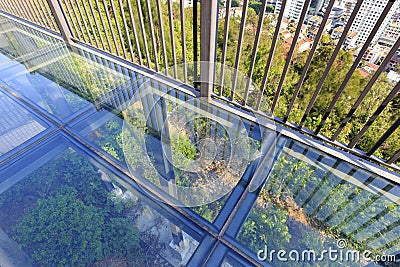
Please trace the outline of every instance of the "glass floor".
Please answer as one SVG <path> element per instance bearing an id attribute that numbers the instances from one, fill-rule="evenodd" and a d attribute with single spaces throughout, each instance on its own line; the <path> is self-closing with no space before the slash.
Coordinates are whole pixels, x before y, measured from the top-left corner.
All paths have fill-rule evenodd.
<path id="1" fill-rule="evenodd" d="M 262 124 L 251 114 L 244 114 L 196 99 L 196 93 L 142 70 L 121 65 L 98 52 L 68 46 L 56 38 L 0 16 L 0 266 L 322 266 L 366 266 L 374 261 L 397 267 L 400 250 L 400 175 L 388 171 L 372 172 L 351 163 L 344 157 L 339 158 L 323 152 L 309 144 L 281 133 L 279 127 L 267 122 Z"/>

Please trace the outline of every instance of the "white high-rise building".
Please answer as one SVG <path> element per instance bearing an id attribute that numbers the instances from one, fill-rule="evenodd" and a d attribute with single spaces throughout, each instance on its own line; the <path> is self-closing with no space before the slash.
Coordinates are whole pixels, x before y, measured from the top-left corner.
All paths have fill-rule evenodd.
<path id="1" fill-rule="evenodd" d="M 358 32 L 358 38 L 357 43 L 358 45 L 364 43 L 367 39 L 383 11 L 385 7 L 389 0 L 364 0 L 358 13 L 350 29 L 351 32 Z M 393 15 L 394 15 L 399 7 L 400 0 L 396 0 L 394 4 L 386 16 L 386 17 L 380 28 L 374 37 L 373 42 L 377 41 L 380 38 L 386 27 L 392 20 Z M 346 13 L 350 15 L 353 10 L 357 0 L 349 0 L 345 3 L 346 9 L 347 7 Z"/>
<path id="2" fill-rule="evenodd" d="M 286 7 L 284 13 L 284 17 L 288 19 L 299 20 L 305 1 L 306 0 L 287 0 Z M 277 0 L 275 5 L 275 9 L 274 11 L 276 14 L 280 12 L 281 8 L 282 0 Z"/>

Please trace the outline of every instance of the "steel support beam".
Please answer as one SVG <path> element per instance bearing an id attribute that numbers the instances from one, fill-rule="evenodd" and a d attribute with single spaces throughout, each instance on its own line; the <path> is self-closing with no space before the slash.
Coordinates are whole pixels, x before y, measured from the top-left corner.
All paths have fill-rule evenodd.
<path id="1" fill-rule="evenodd" d="M 200 62 L 201 60 L 200 69 L 200 96 L 205 98 L 210 99 L 213 90 L 215 54 L 216 48 L 217 19 L 218 2 L 217 0 L 205 0 L 201 1 L 200 18 Z"/>
<path id="2" fill-rule="evenodd" d="M 47 0 L 49 6 L 54 17 L 61 34 L 65 42 L 69 44 L 73 44 L 73 42 L 71 39 L 72 35 L 66 19 L 59 3 L 57 0 Z"/>

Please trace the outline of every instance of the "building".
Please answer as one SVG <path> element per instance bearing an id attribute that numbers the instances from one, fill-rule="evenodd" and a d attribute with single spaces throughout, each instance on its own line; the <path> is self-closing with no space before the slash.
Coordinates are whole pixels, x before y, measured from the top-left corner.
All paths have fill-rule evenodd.
<path id="1" fill-rule="evenodd" d="M 315 15 L 321 12 L 323 12 L 327 5 L 329 1 L 325 0 L 312 0 L 310 6 L 311 6 L 310 11 L 310 13 Z"/>
<path id="2" fill-rule="evenodd" d="M 392 23 L 386 26 L 381 36 L 378 41 L 378 43 L 383 45 L 389 47 L 393 46 L 397 39 L 399 38 L 400 34 L 400 24 Z"/>
<path id="3" fill-rule="evenodd" d="M 377 43 L 372 43 L 374 44 L 371 44 L 365 53 L 363 57 L 363 59 L 370 63 L 374 64 L 379 65 L 381 61 L 385 58 L 388 53 L 390 49 L 390 48 L 381 45 Z"/>
<path id="4" fill-rule="evenodd" d="M 344 42 L 343 47 L 345 49 L 351 49 L 356 47 L 358 45 L 356 45 L 358 37 L 358 33 L 356 32 L 349 32 Z M 332 31 L 331 36 L 333 41 L 339 40 L 344 30 L 345 29 L 341 26 L 339 26 Z"/>
<path id="5" fill-rule="evenodd" d="M 284 17 L 288 19 L 299 20 L 305 1 L 306 0 L 288 0 L 286 4 L 286 7 L 284 13 Z M 277 0 L 275 4 L 275 8 L 274 12 L 277 14 L 280 12 L 281 8 L 282 0 Z"/>
<path id="6" fill-rule="evenodd" d="M 352 25 L 350 31 L 354 32 L 358 32 L 359 35 L 356 44 L 361 45 L 366 42 L 369 36 L 382 13 L 385 7 L 389 0 L 365 0 L 362 4 Z M 389 12 L 386 16 L 380 28 L 376 34 L 373 40 L 374 42 L 378 40 L 383 33 L 386 27 L 392 20 L 393 15 L 395 14 L 398 9 L 400 2 L 399 0 L 397 0 L 394 4 Z M 345 12 L 347 15 L 347 21 L 354 8 L 357 0 L 348 0 L 345 4 L 346 11 Z"/>
<path id="7" fill-rule="evenodd" d="M 331 13 L 330 13 L 329 17 L 332 21 L 332 25 L 336 26 L 335 25 L 342 20 L 342 16 L 343 17 L 345 12 L 345 8 L 343 7 L 338 6 L 334 6 L 332 9 Z"/>
<path id="8" fill-rule="evenodd" d="M 396 55 L 394 55 L 388 64 L 387 69 L 388 70 L 393 71 L 397 71 L 398 67 L 400 64 L 400 55 L 398 54 Z"/>

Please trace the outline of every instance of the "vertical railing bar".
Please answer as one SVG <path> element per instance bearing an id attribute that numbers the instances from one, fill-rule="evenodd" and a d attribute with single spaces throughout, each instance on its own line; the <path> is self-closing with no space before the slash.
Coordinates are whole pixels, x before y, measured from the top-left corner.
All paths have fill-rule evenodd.
<path id="1" fill-rule="evenodd" d="M 285 122 L 287 121 L 290 115 L 292 109 L 294 105 L 296 99 L 302 86 L 307 74 L 309 68 L 311 64 L 313 57 L 318 46 L 318 44 L 321 38 L 323 33 L 325 30 L 325 26 L 329 18 L 330 14 L 331 11 L 336 1 L 335 0 L 331 0 L 328 5 L 325 11 L 325 16 L 324 14 L 323 20 L 320 26 L 316 36 L 312 47 L 310 52 L 308 56 L 299 81 L 296 86 L 296 88 L 294 92 L 286 113 L 286 114 L 283 120 Z"/>
<path id="2" fill-rule="evenodd" d="M 94 39 L 95 41 L 96 47 L 99 47 L 98 37 L 96 32 L 93 26 L 93 24 L 88 11 L 87 8 L 86 4 L 84 3 L 87 1 L 83 0 L 82 3 L 84 11 L 89 22 L 89 25 L 93 35 L 94 35 Z M 88 0 L 89 4 L 91 1 L 92 0 Z M 94 20 L 94 15 L 93 18 Z"/>
<path id="3" fill-rule="evenodd" d="M 348 145 L 349 148 L 353 148 L 362 137 L 369 128 L 373 123 L 375 120 L 387 106 L 391 100 L 395 97 L 400 90 L 400 83 L 399 81 L 386 98 L 369 119 L 360 131 Z"/>
<path id="4" fill-rule="evenodd" d="M 128 7 L 130 19 L 132 24 L 132 28 L 135 41 L 136 48 L 140 65 L 143 65 L 143 62 L 141 50 L 140 46 L 137 32 L 136 27 L 136 23 L 135 23 L 133 14 L 131 4 L 131 0 L 128 0 L 127 3 L 128 3 Z"/>
<path id="5" fill-rule="evenodd" d="M 315 171 L 319 166 L 320 162 L 321 164 L 322 159 L 324 159 L 325 155 L 321 154 L 323 155 L 319 155 L 315 162 L 315 165 L 312 166 L 308 172 L 311 175 L 306 175 L 300 179 L 299 185 L 296 191 L 295 190 L 293 194 L 292 197 L 294 200 L 299 194 L 301 190 L 305 188 L 305 185 Z M 307 179 L 304 185 L 304 187 L 302 184 L 305 179 Z"/>
<path id="6" fill-rule="evenodd" d="M 328 169 L 323 178 L 321 179 L 320 180 L 318 184 L 308 196 L 306 200 L 301 204 L 301 208 L 303 208 L 307 205 L 308 205 L 310 201 L 311 201 L 321 188 L 328 180 L 330 177 L 334 175 L 332 171 Z M 335 162 L 330 169 L 335 169 L 340 165 L 341 161 L 342 160 L 336 159 Z"/>
<path id="7" fill-rule="evenodd" d="M 76 86 L 75 84 L 76 82 L 73 75 L 69 69 L 67 70 L 69 71 L 65 71 L 65 68 L 68 68 L 68 61 L 72 55 L 68 55 L 68 57 L 63 59 L 63 61 L 58 60 L 60 61 L 55 62 L 57 68 L 56 68 L 59 73 L 64 73 L 65 77 L 66 75 L 66 81 L 67 79 L 68 83 L 74 86 Z M 66 55 L 64 54 L 68 54 L 64 51 L 61 51 L 61 54 Z M 77 87 L 80 91 L 79 85 L 78 83 Z M 62 46 L 60 50 L 63 48 L 65 48 L 65 46 Z M 64 49 L 67 51 L 68 51 L 68 49 Z"/>
<path id="8" fill-rule="evenodd" d="M 42 16 L 39 15 L 40 11 L 37 6 L 35 0 L 31 0 L 32 9 L 34 14 L 38 21 L 39 25 L 41 25 L 43 27 L 47 28 L 47 26 Z"/>
<path id="9" fill-rule="evenodd" d="M 220 89 L 219 96 L 223 96 L 224 78 L 225 67 L 228 38 L 228 34 L 230 21 L 230 14 L 231 0 L 226 0 L 226 11 L 224 25 L 224 34 L 222 52 L 221 64 L 220 77 Z"/>
<path id="10" fill-rule="evenodd" d="M 14 4 L 17 4 L 18 3 L 18 5 L 20 9 L 20 13 L 23 14 L 22 18 L 28 21 L 32 21 L 32 20 L 29 15 L 27 10 L 25 8 L 22 2 L 18 1 L 17 2 L 17 3 Z M 11 10 L 13 10 L 12 5 L 11 3 Z"/>
<path id="11" fill-rule="evenodd" d="M 29 6 L 33 7 L 30 9 L 32 13 L 34 18 L 35 18 L 35 23 L 43 27 L 46 25 L 42 24 L 41 19 L 41 18 L 36 11 L 35 2 L 36 1 L 32 0 L 28 2 L 30 2 L 30 5 Z"/>
<path id="12" fill-rule="evenodd" d="M 26 1 L 20 1 L 20 2 L 22 6 L 26 12 L 27 16 L 28 14 L 27 19 L 30 20 L 32 22 L 37 24 L 37 23 L 34 17 L 33 16 L 32 11 L 29 6 L 30 5 L 26 5 L 25 2 Z"/>
<path id="13" fill-rule="evenodd" d="M 100 89 L 101 91 L 98 99 L 102 98 L 100 97 L 106 94 L 105 89 L 104 91 L 105 86 L 103 85 L 110 85 L 111 83 L 108 77 L 107 73 L 108 73 L 106 69 L 105 64 L 103 61 L 104 59 L 93 54 L 87 52 L 83 52 L 82 55 L 89 66 L 89 64 L 93 65 L 91 66 L 96 65 L 100 67 L 96 67 L 101 71 L 96 71 L 96 75 L 93 75 L 98 82 L 101 86 Z M 89 91 L 94 101 L 95 100 L 96 100 L 94 95 L 93 95 L 91 91 Z M 93 64 L 93 62 L 95 63 L 97 64 Z"/>
<path id="14" fill-rule="evenodd" d="M 119 8 L 121 15 L 127 40 L 128 44 L 128 46 L 132 61 L 133 63 L 135 60 L 135 59 L 133 51 L 132 44 L 126 19 L 124 12 L 123 4 L 121 0 L 118 0 Z M 123 43 L 123 41 L 125 40 L 121 39 Z"/>
<path id="15" fill-rule="evenodd" d="M 364 224 L 357 228 L 358 229 L 349 235 L 354 236 L 361 232 L 373 224 L 374 224 L 382 218 L 391 212 L 392 210 L 389 205 L 387 207 L 364 223 Z M 367 244 L 376 239 L 384 235 L 394 229 L 400 225 L 400 220 L 399 220 L 390 224 L 385 226 L 385 227 L 366 239 L 362 240 L 363 243 Z"/>
<path id="16" fill-rule="evenodd" d="M 235 63 L 233 72 L 233 78 L 231 91 L 230 100 L 234 102 L 234 98 L 237 84 L 237 78 L 240 64 L 240 60 L 243 41 L 244 31 L 245 28 L 248 5 L 249 0 L 244 0 L 242 8 L 242 12 L 240 26 L 238 43 L 236 53 Z"/>
<path id="17" fill-rule="evenodd" d="M 315 208 L 311 214 L 311 216 L 315 217 L 316 215 L 328 202 L 338 191 L 342 185 L 346 184 L 347 181 L 343 179 L 335 186 L 335 187 L 330 190 L 328 195 L 325 197 L 324 197 L 323 201 L 319 203 L 317 207 Z M 353 168 L 345 175 L 352 176 L 357 170 Z"/>
<path id="18" fill-rule="evenodd" d="M 0 9 L 4 11 L 6 11 L 6 9 L 4 5 L 3 1 L 0 1 Z"/>
<path id="19" fill-rule="evenodd" d="M 390 164 L 392 164 L 398 160 L 400 156 L 400 149 L 385 163 Z"/>
<path id="20" fill-rule="evenodd" d="M 19 11 L 21 15 L 22 13 L 22 16 L 18 16 L 26 20 L 29 20 L 28 13 L 27 15 L 26 9 L 24 9 L 21 2 L 19 1 L 17 1 L 14 3 L 15 7 L 16 5 Z M 12 3 L 9 2 L 9 6 L 10 10 L 11 11 L 13 10 L 12 5 L 13 7 Z M 14 12 L 9 12 L 12 14 L 16 14 Z"/>
<path id="21" fill-rule="evenodd" d="M 15 5 L 16 9 L 12 9 L 11 10 L 9 0 L 4 0 L 4 1 L 6 4 L 6 12 L 10 14 L 15 15 L 21 18 L 24 18 L 25 16 L 21 11 L 19 6 L 18 3 L 15 3 Z M 15 12 L 13 12 L 13 10 L 17 11 Z"/>
<path id="22" fill-rule="evenodd" d="M 5 11 L 10 14 L 17 15 L 19 17 L 24 17 L 22 16 L 21 15 L 21 14 L 17 5 L 16 4 L 17 9 L 15 10 L 18 11 L 14 13 L 10 11 L 12 10 L 10 8 L 9 1 L 7 0 L 3 0 L 3 1 L 5 5 Z"/>
<path id="23" fill-rule="evenodd" d="M 116 38 L 113 27 L 109 12 L 108 11 L 108 7 L 105 0 L 102 0 L 102 1 L 106 15 L 107 21 L 110 28 L 111 36 L 112 34 L 113 43 L 114 43 L 117 55 L 120 56 L 120 51 L 117 43 Z M 112 48 L 110 50 L 112 53 Z M 110 0 L 112 1 L 114 0 Z M 107 30 L 106 28 L 105 30 Z"/>
<path id="24" fill-rule="evenodd" d="M 112 47 L 108 32 L 103 15 L 100 5 L 98 0 L 95 0 L 96 6 L 97 7 L 100 19 L 103 29 L 107 42 L 108 46 L 108 50 L 112 53 L 113 50 Z M 101 33 L 99 30 L 99 34 L 101 35 Z M 106 10 L 106 7 L 103 8 Z"/>
<path id="25" fill-rule="evenodd" d="M 146 32 L 144 24 L 142 12 L 143 12 L 142 9 L 140 2 L 140 0 L 136 0 L 137 8 L 139 19 L 140 27 L 144 45 L 145 50 L 146 54 L 147 67 L 150 68 L 151 68 L 151 60 L 146 36 Z"/>
<path id="26" fill-rule="evenodd" d="M 255 110 L 259 110 L 263 96 L 267 82 L 269 73 L 276 48 L 277 42 L 278 42 L 279 34 L 281 23 L 283 19 L 284 11 L 286 7 L 287 0 L 283 0 L 281 5 L 281 9 L 279 15 L 278 14 L 277 24 L 274 33 L 269 54 L 267 61 L 266 67 L 265 67 L 263 79 L 260 87 L 260 91 L 259 93 Z"/>
<path id="27" fill-rule="evenodd" d="M 53 12 L 49 4 L 49 3 L 44 1 L 43 4 L 46 11 L 47 9 L 47 14 L 49 14 L 50 18 L 49 20 L 51 25 L 52 25 L 54 31 L 60 30 L 61 32 L 61 29 L 58 29 L 58 25 L 56 19 L 54 14 L 53 16 Z M 57 4 L 60 5 L 59 2 L 59 0 L 57 0 Z M 61 13 L 63 13 L 62 11 Z"/>
<path id="28" fill-rule="evenodd" d="M 161 2 L 160 0 L 156 0 L 158 13 L 158 19 L 160 26 L 160 36 L 162 48 L 164 65 L 165 70 L 164 71 L 167 76 L 168 74 L 168 60 L 167 55 L 165 42 L 166 42 L 164 31 L 164 27 L 162 17 L 162 9 Z M 196 4 L 196 0 L 194 2 L 194 4 Z"/>
<path id="29" fill-rule="evenodd" d="M 353 192 L 349 195 L 346 198 L 341 204 L 335 207 L 331 213 L 322 220 L 325 223 L 329 222 L 333 217 L 341 211 L 344 210 L 347 205 L 357 196 L 363 191 L 357 190 L 359 189 L 358 185 Z M 376 177 L 374 176 L 369 176 L 368 179 L 363 182 L 362 183 L 364 187 L 366 187 L 374 181 Z"/>
<path id="30" fill-rule="evenodd" d="M 171 41 L 172 52 L 173 62 L 174 74 L 174 78 L 176 79 L 178 74 L 177 71 L 177 66 L 176 51 L 175 42 L 174 31 L 173 12 L 172 4 L 172 0 L 167 0 L 168 4 L 169 22 L 170 33 Z"/>
<path id="31" fill-rule="evenodd" d="M 40 17 L 39 13 L 37 13 L 35 8 L 34 1 L 35 0 L 30 0 L 29 3 L 26 3 L 27 9 L 28 7 L 29 12 L 31 12 L 33 18 L 35 23 L 43 27 L 45 27 L 45 25 L 44 24 L 40 24 Z"/>
<path id="32" fill-rule="evenodd" d="M 282 164 L 274 174 L 271 179 L 275 176 L 276 177 L 275 179 L 271 181 L 266 181 L 264 188 L 269 193 L 275 191 L 274 188 L 275 184 L 279 181 L 277 180 L 281 180 L 282 176 L 281 174 L 284 169 L 286 165 L 287 164 Z M 277 162 L 280 162 L 280 160 L 284 160 L 285 161 L 288 159 L 289 153 L 288 153 L 284 151 L 282 153 L 276 158 Z M 295 144 L 295 141 L 291 140 L 287 147 L 288 150 L 292 149 Z M 278 165 L 274 165 L 272 169 L 271 170 L 271 174 L 274 169 L 276 168 L 274 167 L 279 166 L 279 163 Z M 270 180 L 270 176 L 269 179 Z"/>
<path id="33" fill-rule="evenodd" d="M 358 0 L 358 1 L 351 15 L 341 36 L 329 61 L 321 78 L 308 105 L 304 114 L 298 126 L 299 126 L 300 129 L 304 124 L 320 92 L 325 81 L 326 80 L 331 69 L 334 64 L 334 62 L 341 49 L 342 45 L 346 39 L 349 31 L 353 22 L 355 19 L 362 4 L 364 0 Z"/>
<path id="34" fill-rule="evenodd" d="M 94 55 L 93 56 L 101 67 L 103 71 L 101 73 L 104 78 L 107 82 L 107 86 L 109 87 L 114 85 L 114 80 L 113 82 L 110 78 L 111 68 L 108 63 L 108 60 L 104 58 Z M 98 97 L 104 96 L 108 93 L 107 88 L 108 87 L 103 86 L 102 89 L 102 90 L 101 96 Z M 103 82 L 102 85 L 104 85 Z"/>
<path id="35" fill-rule="evenodd" d="M 253 47 L 250 65 L 245 89 L 243 105 L 246 106 L 249 92 L 250 85 L 252 81 L 253 72 L 255 64 L 259 42 L 261 34 L 263 24 L 266 5 L 267 0 L 264 0 L 262 3 L 258 21 L 257 30 L 254 42 Z"/>
<path id="36" fill-rule="evenodd" d="M 186 55 L 186 34 L 185 27 L 184 4 L 184 0 L 180 0 L 180 17 L 181 29 L 181 33 L 182 43 L 181 41 L 182 49 L 182 58 L 183 66 L 184 78 L 184 82 L 187 83 L 187 74 Z"/>
<path id="37" fill-rule="evenodd" d="M 400 124 L 400 116 L 396 121 L 381 137 L 377 142 L 367 153 L 368 156 L 370 156 L 386 141 L 394 132 L 398 127 Z"/>
<path id="38" fill-rule="evenodd" d="M 387 249 L 395 247 L 400 244 L 400 239 L 398 238 L 396 238 L 391 241 L 378 248 L 377 247 L 377 251 L 380 251 L 389 250 Z M 395 256 L 396 262 L 397 264 L 399 261 L 400 253 L 397 251 Z"/>
<path id="39" fill-rule="evenodd" d="M 347 223 L 351 221 L 359 214 L 374 203 L 384 194 L 381 191 L 389 192 L 394 186 L 392 184 L 388 184 L 374 195 L 369 200 L 364 203 L 355 211 L 350 215 L 349 215 L 339 224 L 334 227 L 337 229 L 339 229 L 343 227 Z"/>
<path id="40" fill-rule="evenodd" d="M 78 36 L 75 37 L 77 37 L 81 40 L 83 40 L 86 44 L 87 42 L 87 40 L 85 35 L 84 32 L 82 25 L 77 15 L 76 9 L 75 9 L 74 5 L 73 0 L 68 0 L 72 8 L 72 12 L 79 27 L 79 29 Z M 82 37 L 84 38 L 81 38 Z"/>
<path id="41" fill-rule="evenodd" d="M 45 9 L 41 3 L 42 1 L 40 0 L 36 0 L 38 1 L 33 1 L 38 11 L 39 18 L 40 16 L 41 18 L 44 26 L 52 30 L 53 24 L 51 23 L 52 19 L 50 19 Z"/>
<path id="42" fill-rule="evenodd" d="M 93 41 L 92 36 L 90 33 L 87 23 L 83 15 L 79 0 L 76 0 L 76 2 L 79 14 L 79 20 L 82 20 L 83 21 L 84 29 L 85 29 L 88 36 L 89 43 L 92 45 L 93 45 Z"/>
<path id="43" fill-rule="evenodd" d="M 193 27 L 192 31 L 193 45 L 193 52 L 194 70 L 193 68 L 194 74 L 194 84 L 193 84 L 195 88 L 198 88 L 198 60 L 198 29 L 199 25 L 198 20 L 198 0 L 193 0 L 193 9 L 192 7 L 193 15 L 193 23 L 192 21 Z"/>
<path id="44" fill-rule="evenodd" d="M 273 114 L 276 107 L 277 107 L 279 99 L 284 83 L 289 67 L 291 63 L 294 52 L 298 42 L 298 39 L 300 35 L 302 26 L 304 22 L 311 0 L 306 0 L 303 5 L 303 7 L 301 15 L 299 19 L 295 34 L 293 38 L 293 42 L 290 48 L 288 55 L 287 54 L 285 65 L 278 86 L 277 91 L 276 89 L 271 109 L 271 114 Z"/>
<path id="45" fill-rule="evenodd" d="M 60 1 L 60 5 L 62 8 L 62 3 L 64 3 L 66 12 L 68 17 L 69 17 L 71 21 L 70 26 L 71 24 L 74 32 L 74 35 L 76 35 L 75 37 L 79 39 L 79 33 L 77 25 L 76 25 L 74 20 L 70 11 L 69 4 L 68 2 L 67 4 L 67 0 L 62 0 L 64 1 Z"/>
<path id="46" fill-rule="evenodd" d="M 43 3 L 43 1 L 42 0 L 38 0 L 38 4 L 40 8 L 42 15 L 43 13 L 45 18 L 47 18 L 43 20 L 45 20 L 45 24 L 49 29 L 53 29 L 58 27 L 58 26 L 54 24 L 54 21 L 51 16 L 52 12 L 49 13 L 48 9 L 46 7 L 47 5 Z M 55 18 L 54 15 L 53 17 Z"/>
<path id="47" fill-rule="evenodd" d="M 96 13 L 95 12 L 92 2 L 92 0 L 90 0 L 88 1 L 91 13 L 93 17 L 93 19 L 95 23 L 97 32 L 100 39 L 100 41 L 102 45 L 102 49 L 105 51 L 106 49 L 103 38 L 102 34 L 101 34 L 99 25 Z M 95 31 L 94 33 L 95 35 L 97 35 Z M 96 37 L 96 43 L 98 38 Z"/>
<path id="48" fill-rule="evenodd" d="M 354 114 L 356 110 L 364 99 L 380 75 L 386 68 L 388 64 L 397 51 L 397 50 L 400 46 L 400 37 L 387 55 L 383 62 L 380 65 L 378 69 L 374 74 L 355 103 L 352 107 L 347 115 L 331 139 L 332 141 L 336 140 L 336 139 L 345 126 Z M 332 109 L 330 109 L 324 115 L 323 119 L 317 129 L 318 130 L 322 129 L 322 127 L 326 119 L 329 115 Z"/>
<path id="49" fill-rule="evenodd" d="M 123 55 L 125 59 L 127 58 L 126 49 L 124 39 L 123 39 L 121 30 L 118 19 L 117 14 L 115 7 L 114 0 L 112 0 L 110 1 L 113 15 L 116 25 L 119 38 L 120 38 L 120 42 L 122 47 L 123 53 Z"/>
<path id="50" fill-rule="evenodd" d="M 295 178 L 295 174 L 300 170 L 294 166 L 300 164 L 300 162 L 303 162 L 301 158 L 299 157 L 298 156 L 295 163 L 290 163 L 293 167 L 290 172 L 285 175 L 285 177 L 282 177 L 282 180 L 280 184 L 277 189 L 279 195 L 284 189 L 286 189 L 291 181 Z M 303 147 L 303 151 L 300 155 L 304 157 L 310 151 L 307 147 Z"/>
<path id="51" fill-rule="evenodd" d="M 159 69 L 158 54 L 158 53 L 155 34 L 154 27 L 154 25 L 152 15 L 150 2 L 151 1 L 147 0 L 146 1 L 147 12 L 149 17 L 150 35 L 152 43 L 153 49 L 154 59 L 155 65 L 155 69 L 158 73 Z"/>
<path id="52" fill-rule="evenodd" d="M 59 1 L 55 0 L 48 0 L 47 5 L 46 5 L 51 11 L 52 20 L 52 21 L 56 23 L 56 27 L 66 43 L 71 44 L 72 44 L 71 36 L 72 36 L 71 30 L 69 26 L 69 24 L 65 15 L 63 11 L 62 12 L 62 7 Z"/>

